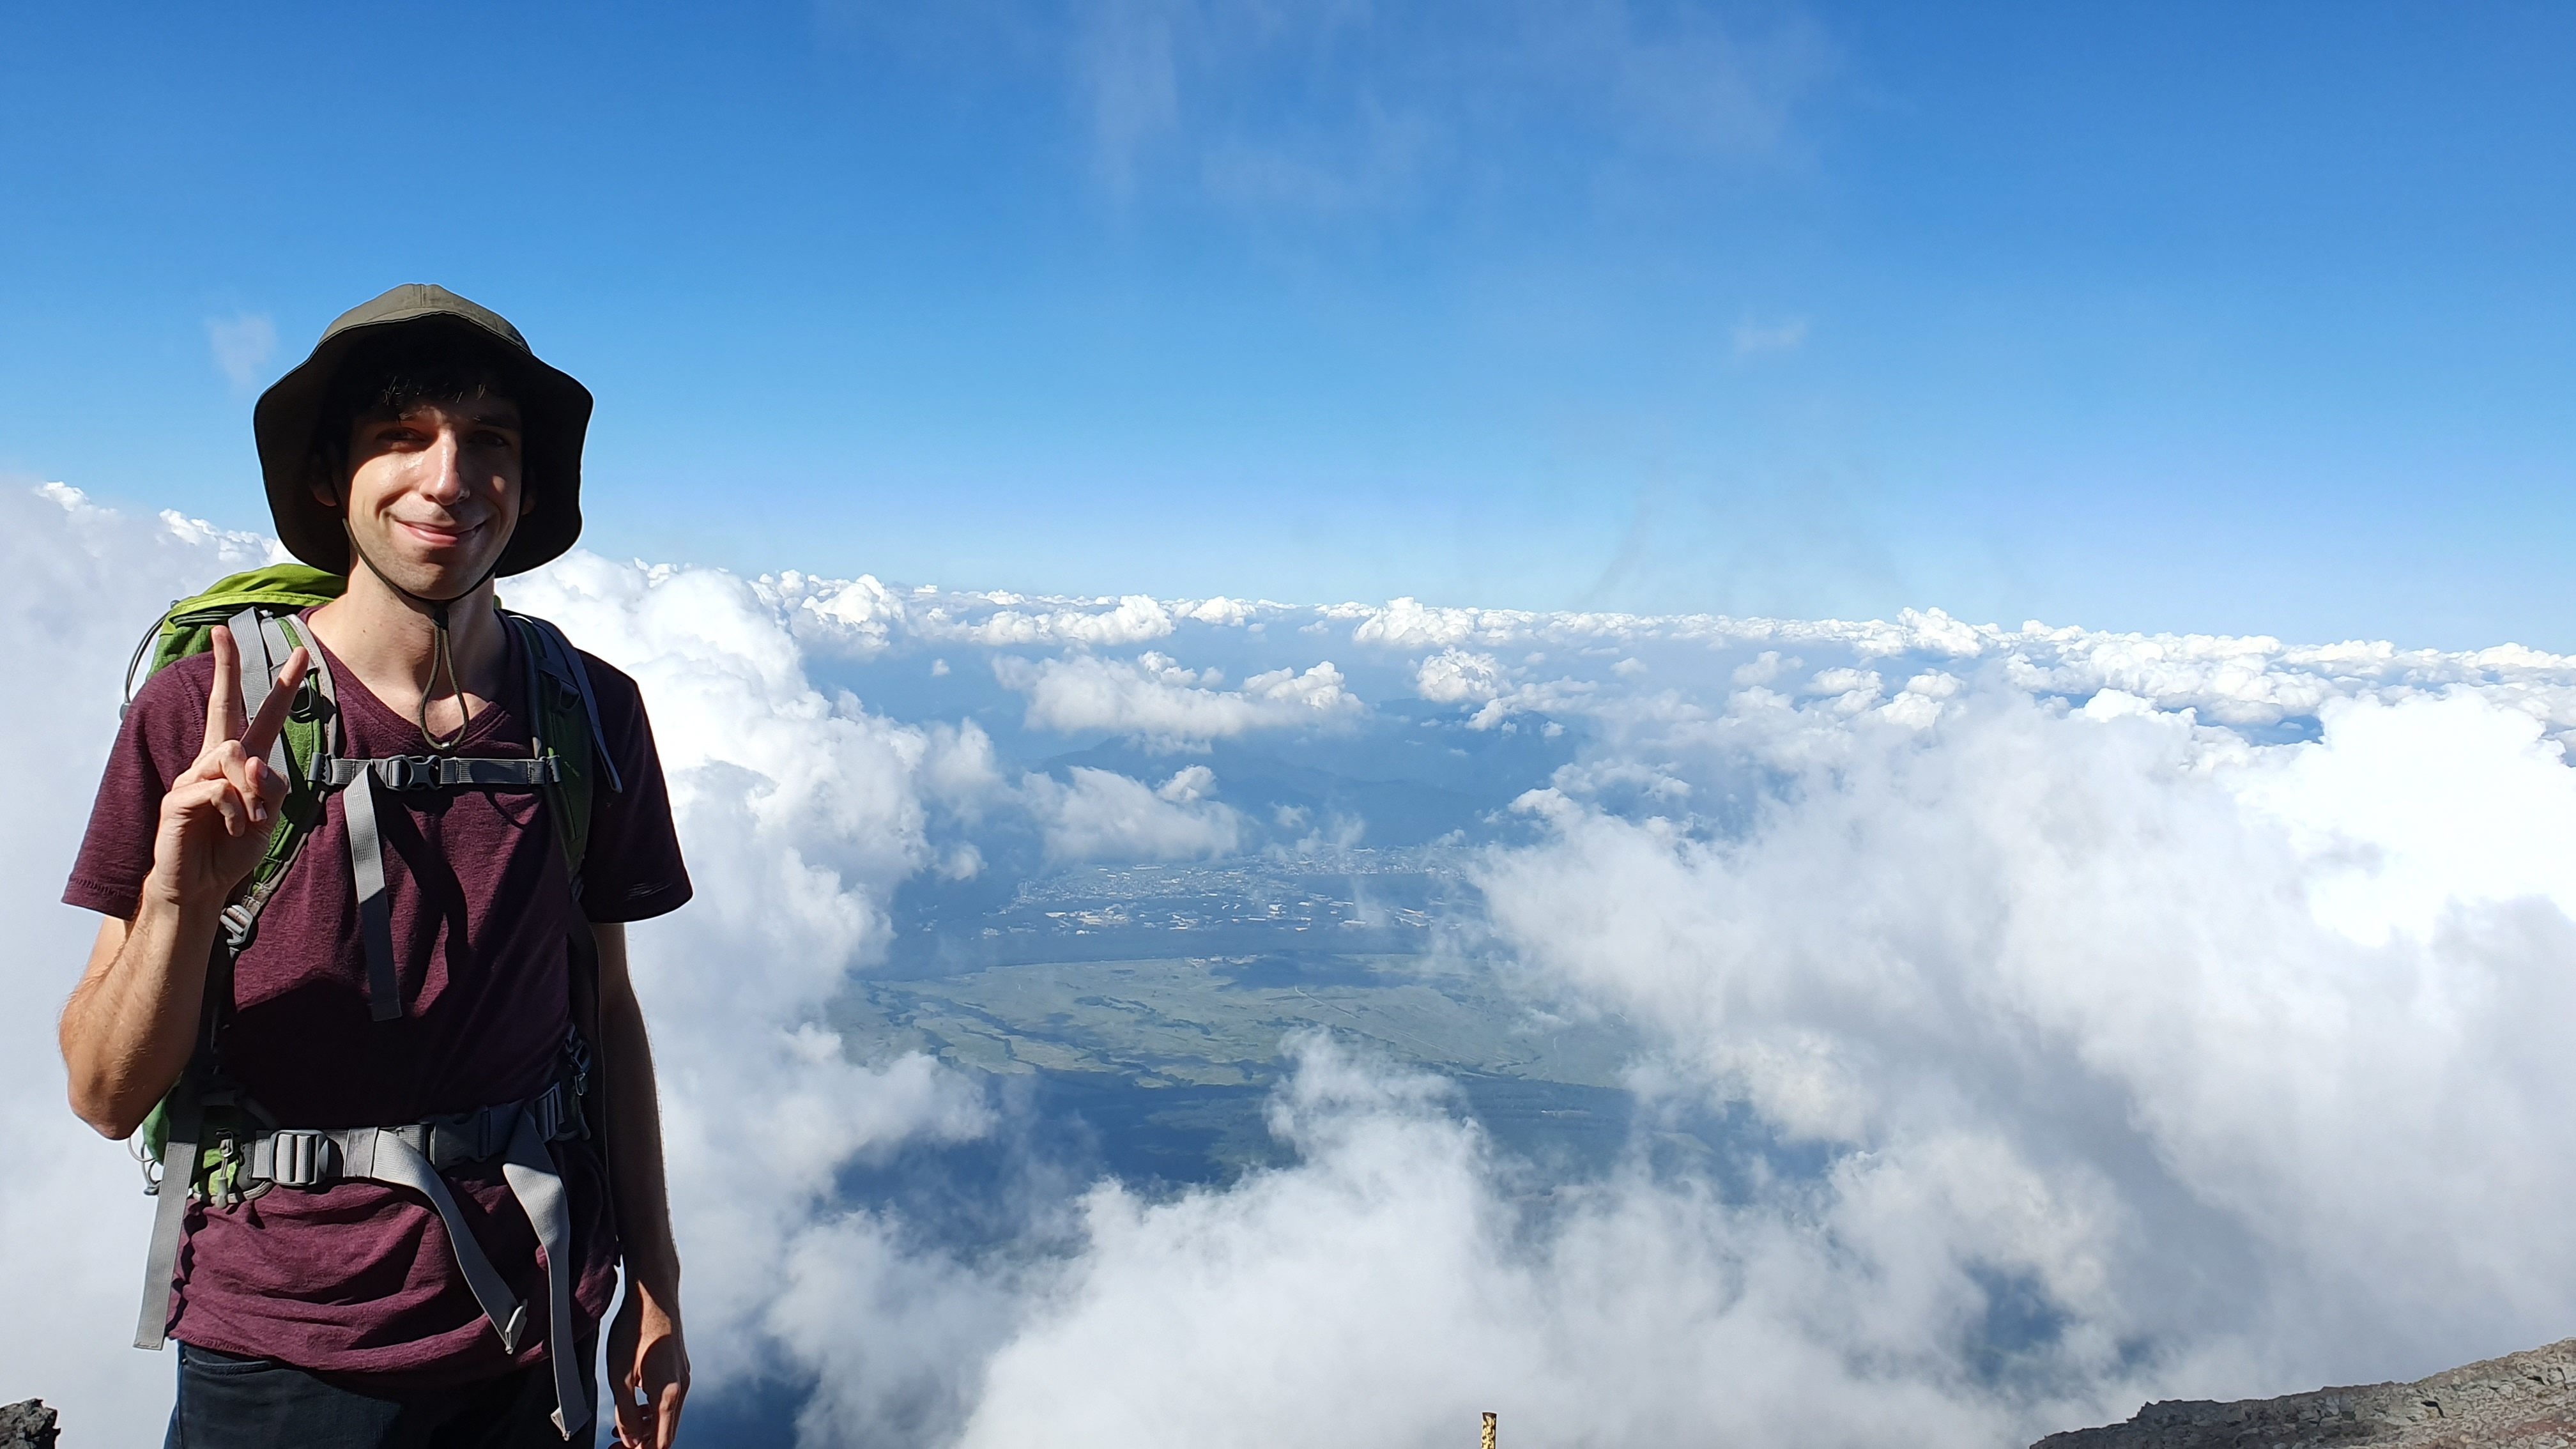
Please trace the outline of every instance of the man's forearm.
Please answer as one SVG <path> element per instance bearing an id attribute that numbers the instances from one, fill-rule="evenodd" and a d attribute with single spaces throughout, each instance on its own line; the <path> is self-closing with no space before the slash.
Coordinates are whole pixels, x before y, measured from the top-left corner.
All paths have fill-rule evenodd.
<path id="1" fill-rule="evenodd" d="M 607 1155 L 628 1271 L 647 1285 L 675 1312 L 680 1266 L 670 1226 L 657 1088 L 649 1036 L 628 975 L 623 929 L 599 928 L 601 963 L 601 1032 L 608 1101 Z"/>
<path id="2" fill-rule="evenodd" d="M 183 1071 L 193 1048 L 207 968 L 218 920 L 215 907 L 193 908 L 146 893 L 132 922 L 105 921 L 84 976 L 65 1008 L 58 1029 L 73 1110 L 103 1135 L 120 1138 L 130 1135 Z"/>

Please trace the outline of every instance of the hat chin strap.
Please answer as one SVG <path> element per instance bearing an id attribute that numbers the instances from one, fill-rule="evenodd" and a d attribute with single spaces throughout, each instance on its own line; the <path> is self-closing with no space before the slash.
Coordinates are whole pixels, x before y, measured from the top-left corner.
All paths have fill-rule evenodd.
<path id="1" fill-rule="evenodd" d="M 351 553 L 388 589 L 416 609 L 428 615 L 433 625 L 433 657 L 430 677 L 424 687 L 415 722 L 427 747 L 439 754 L 452 753 L 461 742 L 469 726 L 462 689 L 455 670 L 450 637 L 448 611 L 451 604 L 483 588 L 498 573 L 499 556 L 473 584 L 445 599 L 433 599 L 414 593 L 393 580 L 359 544 L 344 515 L 343 526 Z M 431 732 L 426 720 L 428 704 L 438 695 L 438 683 L 442 672 L 447 679 L 448 692 L 458 700 L 460 719 L 455 731 L 443 738 Z"/>

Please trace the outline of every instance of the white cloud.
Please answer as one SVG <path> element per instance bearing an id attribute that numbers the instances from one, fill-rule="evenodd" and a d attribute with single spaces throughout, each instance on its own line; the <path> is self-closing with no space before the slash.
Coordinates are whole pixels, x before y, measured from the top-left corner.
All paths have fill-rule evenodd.
<path id="1" fill-rule="evenodd" d="M 1415 670 L 1415 693 L 1434 703 L 1482 702 L 1491 699 L 1503 689 L 1504 672 L 1492 655 L 1475 653 L 1451 647 L 1422 660 Z"/>
<path id="2" fill-rule="evenodd" d="M 1278 612 L 1283 606 L 1225 598 L 1220 596 L 1200 601 L 1177 601 L 1170 607 L 1177 616 L 1197 622 L 1225 626 L 1242 626 L 1268 613 Z"/>
<path id="3" fill-rule="evenodd" d="M 1106 648 L 1122 647 L 1166 637 L 1175 629 L 1171 610 L 1148 596 L 1130 595 L 1106 609 L 1062 609 L 1051 612 L 1025 612 L 1006 608 L 972 624 L 952 623 L 936 608 L 925 617 L 920 628 L 926 637 L 949 638 L 990 647 L 1023 647 L 1037 645 L 1077 645 Z"/>
<path id="4" fill-rule="evenodd" d="M 1105 1183 L 1083 1201 L 1082 1250 L 992 1362 L 960 1444 L 1187 1445 L 1229 1439 L 1249 1422 L 1280 1442 L 1435 1444 L 1463 1439 L 1490 1408 L 1513 1440 L 1536 1443 L 2006 1443 L 2028 1414 L 1907 1366 L 1941 1353 L 1940 1313 L 1888 1314 L 1871 1270 L 1904 1269 L 1913 1244 L 1887 1230 L 1916 1206 L 1878 1191 L 1826 1222 L 1741 1212 L 1701 1185 L 1658 1182 L 1642 1165 L 1537 1206 L 1512 1200 L 1513 1174 L 1480 1133 L 1453 1118 L 1445 1082 L 1375 1070 L 1312 1038 L 1273 1111 L 1273 1128 L 1301 1154 L 1293 1168 L 1252 1173 L 1237 1187 L 1157 1201 Z M 2028 1217 L 2023 1181 L 1978 1179 L 1974 1160 L 1957 1164 L 1955 1216 Z M 1914 1289 L 1943 1308 L 1973 1313 L 1974 1285 L 1950 1281 Z"/>
<path id="5" fill-rule="evenodd" d="M 1005 686 L 1028 695 L 1027 722 L 1030 727 L 1065 732 L 1110 731 L 1131 735 L 1165 749 L 1203 749 L 1211 741 L 1256 730 L 1316 725 L 1351 716 L 1362 708 L 1329 660 L 1299 672 L 1286 668 L 1253 675 L 1238 692 L 1212 688 L 1222 680 L 1216 670 L 1188 670 L 1166 655 L 1150 651 L 1131 661 L 1103 660 L 1088 654 L 1033 662 L 1010 656 L 995 660 L 995 674 Z"/>
<path id="6" fill-rule="evenodd" d="M 1059 860 L 1169 860 L 1203 858 L 1233 853 L 1241 846 L 1243 818 L 1230 807 L 1212 798 L 1216 780 L 1207 766 L 1187 766 L 1157 788 L 1112 771 L 1072 766 L 1064 783 L 1043 775 L 1027 776 L 1020 789 L 1032 814 L 1041 822 L 1048 855 Z"/>
<path id="7" fill-rule="evenodd" d="M 1411 598 L 1398 598 L 1379 610 L 1355 605 L 1324 612 L 1353 614 L 1360 618 L 1351 635 L 1357 643 L 1382 645 L 1401 650 L 1454 646 L 1472 641 L 1492 644 L 1508 641 L 1542 617 L 1522 612 L 1426 606 Z"/>
<path id="8" fill-rule="evenodd" d="M 2530 1231 L 2576 1184 L 2576 1136 L 2556 1107 L 2576 1085 L 2555 1025 L 2576 1002 L 2563 962 L 2576 937 L 2564 903 L 2576 885 L 2575 779 L 2526 713 L 2469 694 L 2330 709 L 2322 742 L 2259 748 L 2167 713 L 2074 717 L 1994 686 L 1951 701 L 1935 729 L 1892 733 L 1812 712 L 1753 714 L 1703 748 L 1788 772 L 1795 782 L 1742 840 L 1713 839 L 1684 819 L 1626 818 L 1555 790 L 1527 802 L 1556 832 L 1551 843 L 1495 856 L 1486 889 L 1503 936 L 1582 998 L 1658 1027 L 1688 1082 L 1842 1158 L 1816 1211 L 1863 1218 L 1884 1252 L 1882 1328 L 1936 1323 L 1943 1295 L 1980 1273 L 2021 1274 L 2063 1324 L 2044 1357 L 2119 1411 L 2113 1386 L 2218 1397 L 2412 1373 L 2558 1335 L 2576 1253 Z M 1833 1269 L 1808 1286 L 1827 1302 L 1853 1285 Z M 2149 1350 L 2123 1371 L 2118 1344 Z"/>
<path id="9" fill-rule="evenodd" d="M 791 571 L 776 579 L 761 581 L 775 589 L 783 603 L 790 603 L 811 619 L 799 618 L 798 623 L 819 623 L 833 629 L 844 648 L 863 656 L 884 650 L 896 630 L 903 629 L 908 621 L 907 601 L 868 574 L 835 587 Z M 818 586 L 831 588 L 829 593 L 816 592 Z"/>
<path id="10" fill-rule="evenodd" d="M 205 327 L 214 364 L 236 392 L 251 392 L 267 382 L 267 368 L 278 341 L 273 319 L 265 313 L 239 312 L 229 317 L 205 319 Z"/>
<path id="11" fill-rule="evenodd" d="M 2543 738 L 2541 721 L 2462 690 L 2439 695 L 2413 695 L 2390 705 L 2350 700 L 2329 702 L 2322 713 L 2329 748 L 2294 750 L 2265 756 L 2241 790 L 2242 799 L 2282 820 L 2308 861 L 2308 899 L 2319 921 L 2369 945 L 2435 935 L 2448 912 L 2534 898 L 2576 917 L 2576 778 L 2559 743 Z"/>

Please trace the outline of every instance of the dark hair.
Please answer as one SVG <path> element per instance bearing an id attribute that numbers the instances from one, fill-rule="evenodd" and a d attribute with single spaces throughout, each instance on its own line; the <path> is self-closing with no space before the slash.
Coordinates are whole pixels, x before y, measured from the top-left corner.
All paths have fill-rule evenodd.
<path id="1" fill-rule="evenodd" d="M 403 416 L 422 405 L 449 404 L 514 395 L 503 371 L 487 356 L 437 340 L 394 335 L 351 349 L 321 400 L 313 442 L 314 456 L 324 465 L 335 488 L 344 481 L 350 432 L 360 420 Z"/>

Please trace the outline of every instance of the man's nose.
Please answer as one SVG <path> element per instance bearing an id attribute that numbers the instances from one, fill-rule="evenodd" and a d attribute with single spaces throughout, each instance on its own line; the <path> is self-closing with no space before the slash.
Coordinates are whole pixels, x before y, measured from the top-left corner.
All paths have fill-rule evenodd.
<path id="1" fill-rule="evenodd" d="M 443 505 L 459 501 L 468 495 L 471 487 L 463 471 L 464 460 L 461 439 L 453 428 L 441 428 L 422 459 L 427 475 L 422 482 L 424 495 Z"/>

